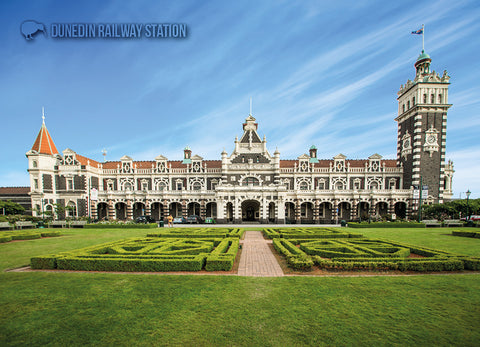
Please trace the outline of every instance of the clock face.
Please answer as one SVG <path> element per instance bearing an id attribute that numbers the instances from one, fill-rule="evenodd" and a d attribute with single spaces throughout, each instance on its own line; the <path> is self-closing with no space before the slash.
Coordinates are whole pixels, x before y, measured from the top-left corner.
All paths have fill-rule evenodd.
<path id="1" fill-rule="evenodd" d="M 427 142 L 431 144 L 436 142 L 436 136 L 434 135 L 429 135 L 427 138 Z"/>

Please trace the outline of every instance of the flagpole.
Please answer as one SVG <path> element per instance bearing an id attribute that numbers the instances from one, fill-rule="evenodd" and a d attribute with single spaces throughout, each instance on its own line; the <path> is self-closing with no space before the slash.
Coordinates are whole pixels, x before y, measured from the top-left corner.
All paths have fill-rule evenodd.
<path id="1" fill-rule="evenodd" d="M 422 52 L 424 52 L 424 24 L 422 24 Z"/>

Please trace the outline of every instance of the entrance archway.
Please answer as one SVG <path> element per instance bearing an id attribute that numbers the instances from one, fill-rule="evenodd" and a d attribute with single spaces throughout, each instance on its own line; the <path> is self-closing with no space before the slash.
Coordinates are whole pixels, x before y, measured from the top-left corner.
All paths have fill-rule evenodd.
<path id="1" fill-rule="evenodd" d="M 119 220 L 126 220 L 127 218 L 126 204 L 122 202 L 118 202 L 115 206 L 116 214 L 116 219 Z"/>
<path id="2" fill-rule="evenodd" d="M 405 202 L 397 202 L 395 205 L 395 212 L 397 219 L 404 219 L 406 218 L 406 214 L 407 206 Z"/>
<path id="3" fill-rule="evenodd" d="M 243 202 L 242 203 L 242 221 L 247 221 L 249 222 L 258 221 L 260 217 L 260 204 L 258 201 L 254 200 L 247 200 Z"/>
<path id="4" fill-rule="evenodd" d="M 164 212 L 163 204 L 159 203 L 160 202 L 156 202 L 151 205 L 151 215 L 156 221 L 163 220 L 163 216 Z"/>
<path id="5" fill-rule="evenodd" d="M 217 216 L 217 206 L 216 202 L 210 202 L 206 204 L 206 217 L 216 218 Z"/>
<path id="6" fill-rule="evenodd" d="M 144 215 L 145 215 L 145 204 L 141 202 L 135 202 L 133 206 L 133 217 L 134 221 L 137 217 Z"/>
<path id="7" fill-rule="evenodd" d="M 200 204 L 197 202 L 192 202 L 188 204 L 188 208 L 187 209 L 189 217 L 191 215 L 195 215 L 200 216 Z"/>
<path id="8" fill-rule="evenodd" d="M 174 218 L 177 217 L 182 217 L 182 206 L 181 204 L 177 202 L 174 202 L 170 204 L 169 214 L 170 213 Z"/>
<path id="9" fill-rule="evenodd" d="M 101 202 L 103 203 L 98 203 L 97 208 L 97 215 L 99 220 L 107 220 L 108 218 L 108 205 L 109 204 Z"/>

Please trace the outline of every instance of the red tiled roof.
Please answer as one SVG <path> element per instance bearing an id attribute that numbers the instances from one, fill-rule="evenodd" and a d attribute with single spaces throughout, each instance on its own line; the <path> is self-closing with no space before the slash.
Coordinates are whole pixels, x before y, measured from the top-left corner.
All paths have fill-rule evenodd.
<path id="1" fill-rule="evenodd" d="M 87 165 L 88 161 L 90 166 L 94 166 L 98 167 L 98 162 L 94 160 L 83 156 L 78 154 L 76 154 L 76 158 L 80 163 L 80 165 Z"/>
<path id="2" fill-rule="evenodd" d="M 29 193 L 30 191 L 30 187 L 0 187 L 0 195 L 25 195 Z"/>
<path id="3" fill-rule="evenodd" d="M 58 151 L 45 125 L 45 123 L 43 123 L 41 128 L 34 143 L 32 147 L 32 150 L 42 154 L 46 154 L 53 155 L 58 153 Z"/>
<path id="4" fill-rule="evenodd" d="M 222 167 L 222 163 L 221 160 L 204 160 L 203 162 L 207 165 L 207 169 L 210 168 L 220 168 Z"/>

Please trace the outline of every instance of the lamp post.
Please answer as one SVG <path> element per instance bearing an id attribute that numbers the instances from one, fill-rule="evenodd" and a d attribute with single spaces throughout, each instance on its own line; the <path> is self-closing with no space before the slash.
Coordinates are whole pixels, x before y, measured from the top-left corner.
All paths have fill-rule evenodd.
<path id="1" fill-rule="evenodd" d="M 466 193 L 467 201 L 467 214 L 466 219 L 468 222 L 470 218 L 469 211 L 469 197 L 471 194 L 471 193 L 468 189 Z"/>

